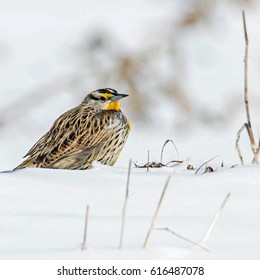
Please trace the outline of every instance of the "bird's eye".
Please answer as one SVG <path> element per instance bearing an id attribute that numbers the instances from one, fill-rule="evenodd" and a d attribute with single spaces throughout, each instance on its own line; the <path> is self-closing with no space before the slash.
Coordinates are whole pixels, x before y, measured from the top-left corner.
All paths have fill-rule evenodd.
<path id="1" fill-rule="evenodd" d="M 100 99 L 101 101 L 105 101 L 107 99 L 105 97 L 101 96 Z"/>

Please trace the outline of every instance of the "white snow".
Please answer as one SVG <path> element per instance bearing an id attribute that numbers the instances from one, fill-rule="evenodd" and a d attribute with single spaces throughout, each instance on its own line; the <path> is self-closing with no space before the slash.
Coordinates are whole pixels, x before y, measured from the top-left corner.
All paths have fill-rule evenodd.
<path id="1" fill-rule="evenodd" d="M 196 170 L 202 161 L 189 159 L 179 166 L 152 169 L 148 172 L 144 169 L 132 168 L 130 180 L 130 193 L 127 207 L 126 222 L 123 246 L 122 250 L 118 249 L 120 235 L 121 217 L 126 188 L 128 153 L 123 152 L 119 162 L 114 168 L 96 164 L 94 169 L 85 171 L 34 169 L 28 169 L 10 173 L 0 173 L 0 259 L 71 259 L 75 258 L 100 259 L 258 259 L 260 255 L 260 206 L 259 202 L 260 166 L 228 166 L 220 167 L 221 159 L 218 158 L 207 164 L 217 170 L 213 173 L 203 174 L 204 166 L 196 176 L 194 170 L 186 170 L 187 164 L 193 164 Z M 169 228 L 175 232 L 195 242 L 201 242 L 227 193 L 232 193 L 206 244 L 210 251 L 209 253 L 165 231 L 153 231 L 147 249 L 142 249 L 144 241 L 163 188 L 169 174 L 171 174 L 171 180 L 156 221 L 156 228 Z M 90 206 L 88 234 L 88 251 L 81 251 L 80 248 L 83 238 L 84 218 L 86 205 Z M 125 149 L 134 151 L 134 142 L 130 140 Z M 168 152 L 165 158 L 177 159 Z M 146 157 L 146 152 L 138 148 L 139 153 Z"/>
<path id="2" fill-rule="evenodd" d="M 153 109 L 155 125 L 134 123 L 127 143 L 115 167 L 106 167 L 97 163 L 94 169 L 86 171 L 27 169 L 12 173 L 0 173 L 0 259 L 260 259 L 260 167 L 252 165 L 240 166 L 234 146 L 237 131 L 245 120 L 244 108 L 230 113 L 230 119 L 223 125 L 204 126 L 195 119 L 189 119 L 173 110 L 174 106 L 169 103 L 160 105 L 157 111 Z M 69 73 L 74 66 L 72 51 L 84 35 L 104 27 L 121 41 L 127 50 L 134 50 L 155 40 L 160 33 L 166 32 L 173 12 L 178 18 L 178 10 L 184 8 L 175 1 L 143 1 L 109 1 L 76 1 L 63 1 L 49 0 L 40 3 L 28 0 L 24 1 L 5 1 L 0 10 L 0 46 L 4 53 L 0 52 L 1 99 L 0 108 L 4 108 L 29 91 Z M 221 2 L 217 8 L 216 15 L 217 24 L 206 31 L 199 25 L 192 33 L 183 34 L 183 51 L 186 55 L 184 77 L 187 91 L 194 102 L 206 109 L 220 112 L 240 94 L 242 105 L 243 91 L 243 63 L 244 47 L 240 8 Z M 9 170 L 18 165 L 27 151 L 49 128 L 54 119 L 79 101 L 64 91 L 63 95 L 53 96 L 40 107 L 29 113 L 33 121 L 27 123 L 26 118 L 17 126 L 15 121 L 1 129 L 0 150 L 0 170 Z M 259 124 L 258 95 L 259 89 L 259 22 L 259 8 L 256 2 L 254 8 L 248 11 L 248 29 L 250 33 L 249 82 L 253 124 L 256 131 Z M 141 165 L 147 162 L 147 151 L 150 150 L 150 161 L 159 161 L 161 147 L 166 139 L 172 139 L 178 148 L 179 158 L 172 144 L 166 145 L 163 162 L 175 159 L 185 160 L 180 166 L 149 170 L 132 168 L 123 249 L 118 249 L 120 234 L 122 209 L 125 195 L 129 158 Z M 156 228 L 167 228 L 195 242 L 201 242 L 226 195 L 232 193 L 206 244 L 208 252 L 164 231 L 153 231 L 147 249 L 142 248 L 153 215 L 168 175 L 172 175 L 171 180 L 156 221 Z M 86 205 L 90 205 L 90 212 L 86 252 L 81 249 Z M 203 175 L 204 167 L 195 176 L 195 170 L 187 170 L 187 165 L 192 164 L 196 170 L 204 161 L 219 155 L 207 165 L 214 167 L 215 172 Z M 247 138 L 243 134 L 241 145 L 246 164 L 252 160 Z M 177 125 L 180 119 L 189 123 L 188 129 Z M 149 38 L 149 29 L 154 29 L 153 38 Z M 123 111 L 127 103 L 126 99 L 122 105 Z"/>

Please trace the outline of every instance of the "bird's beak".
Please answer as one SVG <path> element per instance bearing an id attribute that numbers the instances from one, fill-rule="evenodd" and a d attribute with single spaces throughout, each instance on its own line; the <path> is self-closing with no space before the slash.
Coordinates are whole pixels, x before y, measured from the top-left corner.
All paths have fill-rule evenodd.
<path id="1" fill-rule="evenodd" d="M 129 95 L 125 94 L 118 93 L 118 94 L 114 96 L 109 100 L 114 101 L 127 97 Z"/>

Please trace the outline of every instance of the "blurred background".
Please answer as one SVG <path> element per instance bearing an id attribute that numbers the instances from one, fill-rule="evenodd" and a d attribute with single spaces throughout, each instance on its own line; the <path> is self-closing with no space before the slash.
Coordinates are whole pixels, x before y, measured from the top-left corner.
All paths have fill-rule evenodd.
<path id="1" fill-rule="evenodd" d="M 12 168 L 21 161 L 22 157 L 38 138 L 42 136 L 61 113 L 79 104 L 90 91 L 104 87 L 116 88 L 119 92 L 130 94 L 128 98 L 122 101 L 122 110 L 131 120 L 133 129 L 126 150 L 119 164 L 127 165 L 129 157 L 140 162 L 144 162 L 147 150 L 153 150 L 154 160 L 158 160 L 161 147 L 166 139 L 173 139 L 182 158 L 199 157 L 207 159 L 220 153 L 222 160 L 234 163 L 239 162 L 235 149 L 236 132 L 246 120 L 243 100 L 244 70 L 244 40 L 241 11 L 246 10 L 249 39 L 249 97 L 253 126 L 257 137 L 260 118 L 260 1 L 254 0 L 131 0 L 126 1 L 112 0 L 47 0 L 43 1 L 23 0 L 1 0 L 0 25 L 0 169 Z M 249 163 L 251 158 L 247 137 L 243 135 L 241 144 L 247 152 Z M 169 159 L 173 159 L 176 155 L 172 150 L 167 152 Z"/>

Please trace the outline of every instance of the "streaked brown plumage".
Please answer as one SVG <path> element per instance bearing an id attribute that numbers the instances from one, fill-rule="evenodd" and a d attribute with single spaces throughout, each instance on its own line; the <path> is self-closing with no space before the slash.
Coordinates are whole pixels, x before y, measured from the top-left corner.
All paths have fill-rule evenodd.
<path id="1" fill-rule="evenodd" d="M 61 169 L 87 169 L 92 167 L 92 161 L 95 160 L 107 165 L 113 165 L 116 161 L 126 141 L 130 128 L 130 123 L 121 111 L 119 102 L 118 100 L 127 96 L 109 88 L 94 91 L 87 95 L 81 104 L 61 115 L 54 123 L 50 130 L 41 138 L 33 146 L 26 155 L 27 159 L 14 170 L 30 167 L 54 168 Z"/>

